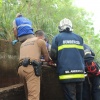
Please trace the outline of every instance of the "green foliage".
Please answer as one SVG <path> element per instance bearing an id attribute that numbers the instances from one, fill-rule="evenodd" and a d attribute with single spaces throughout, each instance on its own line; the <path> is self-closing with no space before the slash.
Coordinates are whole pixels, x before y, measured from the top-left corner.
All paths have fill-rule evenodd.
<path id="1" fill-rule="evenodd" d="M 100 40 L 99 38 L 100 36 L 94 34 L 93 22 L 91 18 L 92 18 L 92 14 L 86 12 L 84 9 L 75 7 L 73 4 L 74 0 L 0 0 L 0 34 L 0 38 L 11 40 L 14 39 L 12 28 L 12 23 L 16 15 L 16 13 L 21 12 L 24 16 L 28 18 L 33 22 L 33 26 L 34 30 L 35 31 L 39 29 L 40 29 L 44 30 L 46 34 L 47 34 L 49 39 L 51 40 L 53 36 L 54 35 L 58 33 L 58 26 L 61 19 L 65 18 L 65 17 L 70 19 L 72 21 L 73 25 L 74 32 L 82 36 L 86 44 L 90 45 L 92 49 L 93 48 L 95 50 L 96 54 L 99 54 L 100 56 L 99 50 L 100 52 L 99 47 Z M 98 46 L 94 45 L 97 44 Z M 95 49 L 96 47 L 96 51 Z"/>

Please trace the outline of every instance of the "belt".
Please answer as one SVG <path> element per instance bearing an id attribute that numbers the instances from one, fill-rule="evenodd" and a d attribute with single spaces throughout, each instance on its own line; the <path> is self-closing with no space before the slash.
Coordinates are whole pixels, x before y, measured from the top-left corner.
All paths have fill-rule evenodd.
<path id="1" fill-rule="evenodd" d="M 25 67 L 27 67 L 29 65 L 37 66 L 41 64 L 41 63 L 38 62 L 34 60 L 30 60 L 29 58 L 26 58 L 22 60 L 19 62 L 18 68 L 19 67 L 23 65 Z"/>
<path id="2" fill-rule="evenodd" d="M 31 35 L 34 33 L 26 33 L 28 34 L 24 34 L 17 37 L 19 37 Z"/>
<path id="3" fill-rule="evenodd" d="M 21 63 L 23 62 L 19 63 L 18 67 L 22 66 L 23 64 Z M 32 65 L 32 62 L 31 62 L 27 65 Z"/>

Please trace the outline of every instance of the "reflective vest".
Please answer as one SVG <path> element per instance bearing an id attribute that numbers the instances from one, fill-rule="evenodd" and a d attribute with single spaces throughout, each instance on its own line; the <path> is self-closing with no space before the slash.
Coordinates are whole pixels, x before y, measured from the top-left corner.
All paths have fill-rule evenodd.
<path id="1" fill-rule="evenodd" d="M 19 37 L 24 35 L 33 34 L 33 30 L 31 21 L 29 19 L 22 17 L 17 17 L 15 20 L 17 28 L 18 36 Z"/>
<path id="2" fill-rule="evenodd" d="M 59 80 L 62 82 L 71 82 L 84 81 L 85 76 L 84 73 L 85 66 L 84 65 L 84 55 L 83 44 L 83 40 L 80 36 L 73 33 L 62 32 L 60 33 L 59 34 L 55 36 L 53 40 L 51 49 L 54 51 L 56 51 L 57 55 L 57 71 L 59 75 Z"/>

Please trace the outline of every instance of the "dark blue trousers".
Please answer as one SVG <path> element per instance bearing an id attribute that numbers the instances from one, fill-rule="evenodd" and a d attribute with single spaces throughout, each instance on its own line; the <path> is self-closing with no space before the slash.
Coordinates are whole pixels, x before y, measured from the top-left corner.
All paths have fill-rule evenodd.
<path id="1" fill-rule="evenodd" d="M 64 93 L 65 99 L 66 100 L 82 100 L 82 86 L 83 86 L 82 82 L 72 82 L 68 83 L 63 83 L 62 85 Z"/>
<path id="2" fill-rule="evenodd" d="M 90 81 L 88 77 L 86 77 L 84 82 L 83 83 L 83 87 L 82 96 L 82 100 L 91 100 L 91 95 L 90 90 L 91 92 L 91 86 Z"/>
<path id="3" fill-rule="evenodd" d="M 100 76 L 94 76 L 92 77 L 86 77 L 85 81 L 83 83 L 83 97 L 82 95 L 83 100 L 100 100 Z"/>

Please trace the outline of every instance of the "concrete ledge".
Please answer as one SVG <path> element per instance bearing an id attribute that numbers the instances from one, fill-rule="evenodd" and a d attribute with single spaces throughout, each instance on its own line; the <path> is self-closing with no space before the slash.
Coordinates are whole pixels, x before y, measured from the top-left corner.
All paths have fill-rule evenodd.
<path id="1" fill-rule="evenodd" d="M 8 87 L 0 88 L 0 100 L 25 100 L 25 96 L 23 84 L 15 84 L 17 85 L 13 85 Z"/>

